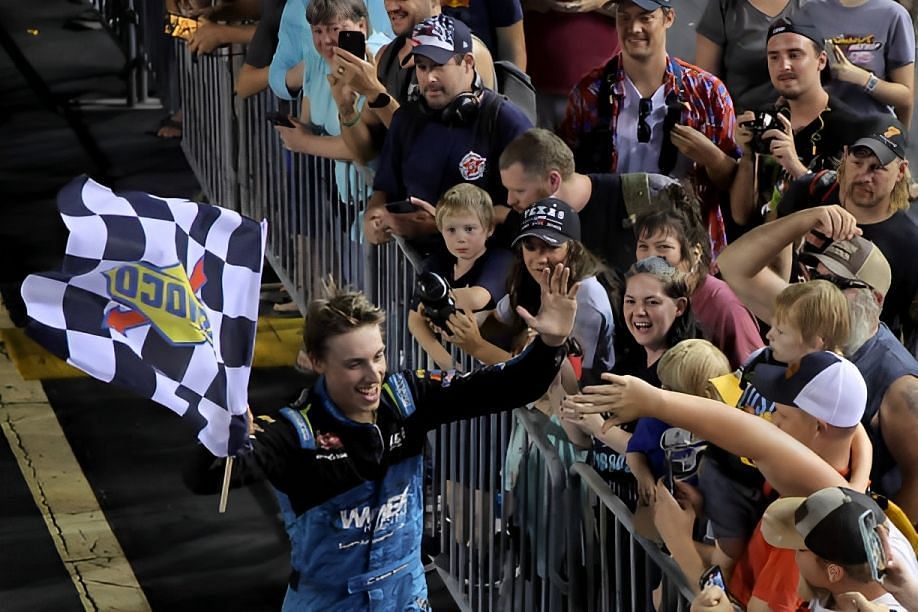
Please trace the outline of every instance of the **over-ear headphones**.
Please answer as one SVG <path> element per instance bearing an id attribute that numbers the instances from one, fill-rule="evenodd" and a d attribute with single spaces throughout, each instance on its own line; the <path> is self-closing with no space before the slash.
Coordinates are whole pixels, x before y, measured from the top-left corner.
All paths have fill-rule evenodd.
<path id="1" fill-rule="evenodd" d="M 425 114 L 432 116 L 449 125 L 460 126 L 469 124 L 476 118 L 480 106 L 481 94 L 483 87 L 482 80 L 476 69 L 472 85 L 472 91 L 460 93 L 445 107 L 439 110 L 430 108 L 423 95 L 419 95 L 418 102 Z"/>

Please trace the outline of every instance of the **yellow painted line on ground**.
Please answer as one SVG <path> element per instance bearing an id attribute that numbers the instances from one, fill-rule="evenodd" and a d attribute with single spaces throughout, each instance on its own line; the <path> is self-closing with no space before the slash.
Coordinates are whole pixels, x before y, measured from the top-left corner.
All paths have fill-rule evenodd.
<path id="1" fill-rule="evenodd" d="M 130 565 L 72 451 L 39 382 L 22 380 L 5 351 L 0 356 L 0 425 L 60 556 L 86 610 L 121 610 L 142 612 L 151 609 Z"/>
<path id="2" fill-rule="evenodd" d="M 11 324 L 0 330 L 0 339 L 5 345 L 7 354 L 24 380 L 56 379 L 80 377 L 87 375 L 50 353 L 27 336 L 22 328 L 14 328 Z M 303 318 L 260 317 L 258 321 L 253 367 L 262 368 L 292 366 L 302 342 Z"/>

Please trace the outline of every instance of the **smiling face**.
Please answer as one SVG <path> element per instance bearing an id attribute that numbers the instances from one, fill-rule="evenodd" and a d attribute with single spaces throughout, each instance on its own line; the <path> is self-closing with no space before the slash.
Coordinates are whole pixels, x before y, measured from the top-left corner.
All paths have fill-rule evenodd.
<path id="1" fill-rule="evenodd" d="M 820 87 L 820 72 L 825 67 L 827 60 L 826 52 L 817 50 L 813 41 L 797 33 L 783 33 L 771 37 L 767 44 L 767 61 L 771 81 L 777 92 L 790 101 L 810 91 L 815 87 Z"/>
<path id="2" fill-rule="evenodd" d="M 375 414 L 380 402 L 381 387 L 387 368 L 383 342 L 379 326 L 375 325 L 365 325 L 343 334 L 331 337 L 326 342 L 324 358 L 312 357 L 314 367 L 317 373 L 324 376 L 328 393 L 331 399 L 344 415 L 353 420 L 360 422 L 375 422 Z"/>
<path id="3" fill-rule="evenodd" d="M 530 237 L 523 238 L 521 248 L 525 267 L 533 278 L 538 281 L 544 269 L 553 269 L 559 263 L 565 263 L 570 247 L 569 243 L 553 246 L 538 238 Z"/>
<path id="4" fill-rule="evenodd" d="M 663 283 L 653 275 L 641 273 L 627 279 L 623 310 L 626 326 L 637 342 L 649 352 L 664 350 L 669 348 L 666 344 L 666 337 L 675 320 L 685 312 L 687 304 L 686 298 L 674 299 L 666 295 Z"/>
<path id="5" fill-rule="evenodd" d="M 314 47 L 319 54 L 326 62 L 330 62 L 335 56 L 334 50 L 338 45 L 338 40 L 339 32 L 344 31 L 360 31 L 367 35 L 366 22 L 362 19 L 357 23 L 348 19 L 337 19 L 330 22 L 311 26 Z"/>
<path id="6" fill-rule="evenodd" d="M 483 227 L 479 218 L 471 213 L 446 217 L 443 222 L 441 232 L 449 252 L 460 260 L 475 261 L 486 249 L 486 241 L 492 232 Z"/>
<path id="7" fill-rule="evenodd" d="M 384 5 L 388 15 L 395 36 L 410 35 L 413 29 L 417 24 L 433 15 L 433 10 L 431 0 L 385 0 Z"/>
<path id="8" fill-rule="evenodd" d="M 617 5 L 616 14 L 616 26 L 623 53 L 632 59 L 641 61 L 650 59 L 666 52 L 666 32 L 672 25 L 674 21 L 674 10 L 670 9 L 665 11 L 661 8 L 649 12 L 630 2 L 625 2 Z"/>
<path id="9" fill-rule="evenodd" d="M 552 182 L 552 176 L 542 177 L 526 171 L 521 163 L 517 162 L 505 168 L 500 170 L 501 182 L 507 190 L 507 203 L 515 211 L 522 212 L 529 206 L 537 201 L 553 195 Z M 560 183 L 560 173 L 557 173 L 556 183 Z"/>

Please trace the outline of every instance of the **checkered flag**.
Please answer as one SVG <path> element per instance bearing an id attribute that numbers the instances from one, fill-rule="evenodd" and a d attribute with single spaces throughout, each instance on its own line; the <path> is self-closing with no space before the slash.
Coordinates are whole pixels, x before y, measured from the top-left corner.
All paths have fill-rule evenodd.
<path id="1" fill-rule="evenodd" d="M 38 343 L 97 379 L 122 385 L 173 410 L 194 426 L 202 443 L 216 456 L 235 455 L 247 438 L 246 425 L 247 388 L 254 348 L 260 282 L 267 226 L 217 206 L 135 192 L 116 193 L 86 177 L 79 177 L 58 193 L 58 208 L 70 233 L 61 271 L 31 275 L 23 282 L 22 293 L 30 319 L 27 330 Z"/>

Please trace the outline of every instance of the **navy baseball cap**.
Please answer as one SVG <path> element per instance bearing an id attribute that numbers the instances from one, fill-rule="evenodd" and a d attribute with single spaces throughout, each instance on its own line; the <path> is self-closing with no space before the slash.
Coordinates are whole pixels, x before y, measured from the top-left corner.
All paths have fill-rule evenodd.
<path id="1" fill-rule="evenodd" d="M 577 214 L 566 202 L 554 197 L 549 197 L 538 201 L 527 208 L 522 214 L 523 219 L 520 225 L 519 233 L 513 241 L 512 246 L 516 246 L 520 241 L 527 237 L 536 237 L 553 246 L 563 244 L 571 240 L 580 240 L 581 235 L 579 218 Z"/>
<path id="2" fill-rule="evenodd" d="M 452 57 L 472 52 L 472 39 L 471 32 L 467 25 L 444 14 L 428 18 L 416 25 L 409 40 L 412 47 L 411 54 L 428 58 L 439 65 L 445 65 Z"/>
<path id="3" fill-rule="evenodd" d="M 671 0 L 628 0 L 637 6 L 647 11 L 653 11 L 659 8 L 664 8 L 668 9 L 673 7 Z"/>

